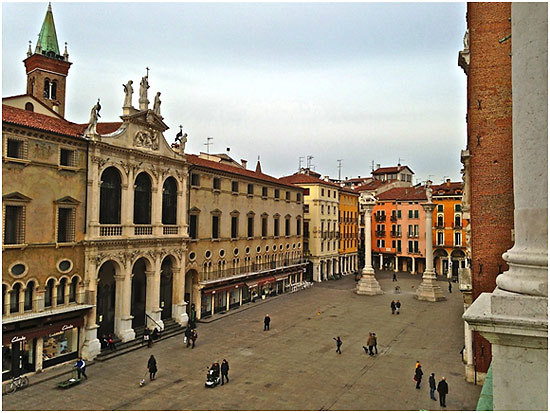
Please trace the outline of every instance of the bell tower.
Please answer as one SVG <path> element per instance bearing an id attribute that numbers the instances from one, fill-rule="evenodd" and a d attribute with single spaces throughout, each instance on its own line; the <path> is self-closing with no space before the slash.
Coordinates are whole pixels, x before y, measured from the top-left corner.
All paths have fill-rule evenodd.
<path id="1" fill-rule="evenodd" d="M 70 66 L 72 63 L 68 61 L 67 43 L 65 43 L 65 49 L 63 55 L 60 54 L 52 11 L 50 2 L 40 32 L 34 53 L 32 52 L 30 41 L 27 53 L 27 58 L 23 61 L 26 67 L 27 81 L 27 88 L 26 93 L 33 96 L 64 117 L 65 110 L 66 80 Z"/>

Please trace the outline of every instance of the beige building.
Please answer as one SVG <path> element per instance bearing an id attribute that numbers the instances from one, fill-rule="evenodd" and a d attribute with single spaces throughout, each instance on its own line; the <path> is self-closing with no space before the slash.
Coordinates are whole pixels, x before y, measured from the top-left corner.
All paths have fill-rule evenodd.
<path id="1" fill-rule="evenodd" d="M 304 169 L 292 175 L 280 178 L 284 182 L 297 185 L 305 189 L 304 206 L 304 219 L 306 223 L 307 250 L 306 255 L 312 263 L 312 279 L 317 282 L 326 280 L 330 277 L 340 273 L 339 264 L 339 200 L 339 185 L 320 179 L 320 174 Z"/>
<path id="2" fill-rule="evenodd" d="M 288 286 L 301 281 L 305 266 L 303 258 L 303 189 L 262 173 L 259 162 L 254 171 L 246 169 L 246 160 L 239 164 L 226 155 L 209 155 L 201 152 L 200 156 L 187 154 L 187 159 L 190 164 L 189 175 L 189 230 L 190 240 L 187 255 L 185 300 L 193 304 L 198 319 L 237 307 L 251 301 L 282 293 L 288 290 Z"/>

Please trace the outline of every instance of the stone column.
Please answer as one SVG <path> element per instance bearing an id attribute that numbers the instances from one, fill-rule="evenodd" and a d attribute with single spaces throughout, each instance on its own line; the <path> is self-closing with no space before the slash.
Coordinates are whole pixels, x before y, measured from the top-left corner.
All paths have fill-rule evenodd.
<path id="1" fill-rule="evenodd" d="M 7 288 L 6 293 L 4 299 L 4 311 L 6 315 L 8 315 L 10 314 L 11 296 L 11 292 L 14 290 L 8 289 Z"/>
<path id="2" fill-rule="evenodd" d="M 430 301 L 434 302 L 438 301 L 442 301 L 446 299 L 443 295 L 443 293 L 437 282 L 433 266 L 433 239 L 432 230 L 433 212 L 436 206 L 429 199 L 429 202 L 422 204 L 426 217 L 426 253 L 425 251 L 426 261 L 425 270 L 423 274 L 423 279 L 414 296 L 419 300 Z"/>
<path id="3" fill-rule="evenodd" d="M 157 328 L 162 331 L 164 327 L 164 325 L 161 319 L 161 314 L 162 310 L 160 307 L 160 262 L 158 262 L 159 258 L 157 257 L 154 264 L 155 268 L 151 271 L 145 271 L 146 279 L 146 312 L 152 319 L 152 320 L 146 317 L 146 325 L 151 329 Z"/>
<path id="4" fill-rule="evenodd" d="M 548 174 L 547 146 L 548 142 L 548 90 L 548 7 L 547 3 L 512 3 L 512 71 L 513 125 L 514 215 L 515 245 L 503 255 L 510 269 L 497 277 L 497 288 L 491 293 L 482 293 L 464 314 L 464 318 L 474 330 L 478 331 L 492 343 L 493 399 L 493 410 L 548 410 L 548 287 L 547 238 L 548 202 L 547 198 Z"/>
<path id="5" fill-rule="evenodd" d="M 153 235 L 158 236 L 163 236 L 162 212 L 162 208 L 163 194 L 162 180 L 160 176 L 159 176 L 157 185 L 153 186 L 151 195 L 152 199 L 152 203 L 151 220 L 153 227 Z"/>
<path id="6" fill-rule="evenodd" d="M 372 210 L 375 204 L 373 203 L 368 203 L 364 202 L 362 204 L 364 208 L 365 228 L 365 265 L 362 272 L 362 275 L 356 287 L 356 293 L 363 295 L 375 295 L 384 294 L 378 282 L 375 277 L 375 272 L 372 266 L 372 245 L 371 236 L 372 238 L 371 224 Z"/>
<path id="7" fill-rule="evenodd" d="M 187 305 L 192 304 L 185 301 L 186 278 L 185 263 L 185 254 L 180 263 L 180 267 L 174 267 L 173 272 L 176 277 L 174 277 L 174 283 L 175 293 L 173 302 L 172 315 L 175 320 L 182 326 L 187 326 L 189 319 L 187 312 Z"/>
<path id="8" fill-rule="evenodd" d="M 87 177 L 87 184 L 89 192 L 89 196 L 87 201 L 88 219 L 88 225 L 89 231 L 86 238 L 95 237 L 99 237 L 99 218 L 100 196 L 100 192 L 101 178 L 99 174 L 99 157 L 97 156 L 90 155 L 89 167 Z"/>
<path id="9" fill-rule="evenodd" d="M 132 327 L 131 303 L 132 287 L 132 281 L 133 275 L 130 260 L 126 260 L 126 267 L 123 275 L 115 275 L 116 287 L 115 321 L 115 334 L 124 342 L 132 340 L 135 338 L 135 332 Z"/>
<path id="10" fill-rule="evenodd" d="M 98 270 L 96 261 L 92 254 L 86 254 L 87 269 L 85 271 L 86 275 L 84 278 L 87 286 L 86 290 L 87 296 L 85 303 L 94 305 L 94 307 L 89 309 L 85 317 L 85 323 L 81 331 L 83 343 L 80 355 L 86 360 L 91 360 L 97 356 L 101 350 L 101 344 L 97 336 L 97 332 L 98 326 L 96 322 L 97 312 L 97 274 Z"/>

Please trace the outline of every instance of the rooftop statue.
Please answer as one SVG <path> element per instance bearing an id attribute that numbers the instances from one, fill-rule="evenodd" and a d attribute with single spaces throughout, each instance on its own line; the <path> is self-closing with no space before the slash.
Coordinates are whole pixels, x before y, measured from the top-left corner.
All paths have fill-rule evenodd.
<path id="1" fill-rule="evenodd" d="M 123 84 L 125 95 L 125 97 L 123 107 L 132 107 L 132 95 L 134 91 L 132 85 L 133 81 L 129 80 L 126 84 Z"/>

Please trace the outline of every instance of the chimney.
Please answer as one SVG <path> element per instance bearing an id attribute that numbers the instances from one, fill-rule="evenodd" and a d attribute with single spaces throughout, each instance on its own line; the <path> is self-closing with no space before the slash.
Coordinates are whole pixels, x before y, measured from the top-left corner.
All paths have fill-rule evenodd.
<path id="1" fill-rule="evenodd" d="M 361 178 L 360 174 L 358 177 L 359 178 Z"/>
<path id="2" fill-rule="evenodd" d="M 247 160 L 243 159 L 241 159 L 241 163 L 242 167 L 246 169 L 247 165 Z"/>
<path id="3" fill-rule="evenodd" d="M 329 181 L 329 176 L 325 176 L 324 179 L 325 181 Z"/>
<path id="4" fill-rule="evenodd" d="M 262 173 L 261 167 L 260 160 L 258 159 L 255 171 L 257 173 Z"/>
<path id="5" fill-rule="evenodd" d="M 452 179 L 446 179 L 446 185 L 449 186 L 450 186 L 451 180 Z"/>
<path id="6" fill-rule="evenodd" d="M 376 169 L 379 169 L 381 166 L 381 164 L 376 164 Z"/>

